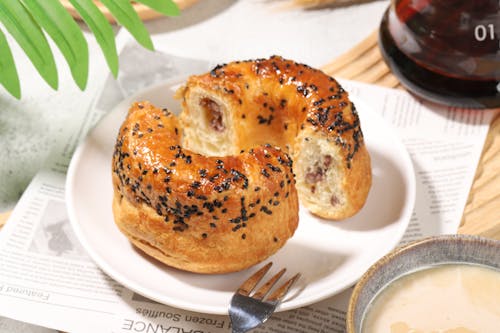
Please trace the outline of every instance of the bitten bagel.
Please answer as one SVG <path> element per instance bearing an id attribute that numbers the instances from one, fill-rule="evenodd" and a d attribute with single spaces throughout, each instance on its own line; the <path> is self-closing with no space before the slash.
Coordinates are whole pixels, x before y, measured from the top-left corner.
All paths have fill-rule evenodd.
<path id="1" fill-rule="evenodd" d="M 280 249 L 294 233 L 298 223 L 298 198 L 294 183 L 291 160 L 285 152 L 269 145 L 259 146 L 226 157 L 206 157 L 181 147 L 181 130 L 176 117 L 165 109 L 159 109 L 147 102 L 133 104 L 119 131 L 112 160 L 112 177 L 114 189 L 113 211 L 116 224 L 132 243 L 145 252 L 168 265 L 184 270 L 201 273 L 223 273 L 241 270 L 262 261 Z"/>
<path id="2" fill-rule="evenodd" d="M 259 144 L 267 143 L 284 148 L 292 156 L 300 201 L 313 213 L 325 218 L 339 220 L 352 216 L 363 207 L 371 186 L 371 170 L 370 157 L 365 145 L 358 114 L 346 91 L 333 79 L 319 70 L 276 56 L 267 59 L 235 62 L 215 67 L 211 72 L 189 78 L 185 86 L 179 90 L 178 97 L 183 98 L 183 109 L 181 117 L 184 133 L 184 143 L 192 149 L 213 155 L 231 155 Z"/>

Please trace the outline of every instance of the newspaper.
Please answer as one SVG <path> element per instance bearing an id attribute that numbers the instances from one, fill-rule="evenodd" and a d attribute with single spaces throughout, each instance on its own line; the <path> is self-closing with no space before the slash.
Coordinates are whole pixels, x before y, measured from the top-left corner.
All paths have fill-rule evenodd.
<path id="1" fill-rule="evenodd" d="M 16 328 L 9 319 L 37 325 L 40 330 L 33 328 L 33 332 L 50 332 L 47 328 L 69 332 L 141 332 L 210 333 L 229 332 L 231 325 L 228 315 L 211 315 L 187 311 L 157 303 L 133 292 L 109 277 L 93 262 L 77 240 L 69 224 L 64 198 L 66 172 L 73 152 L 89 130 L 110 110 L 126 97 L 146 87 L 175 76 L 203 72 L 216 65 L 205 61 L 175 57 L 161 52 L 151 53 L 131 43 L 125 45 L 120 55 L 121 72 L 118 79 L 107 78 L 100 93 L 71 136 L 60 140 L 67 142 L 62 150 L 54 153 L 43 170 L 36 175 L 15 208 L 9 221 L 0 233 L 0 316 L 11 318 L 0 322 L 0 331 L 26 332 L 26 323 Z M 421 102 L 404 91 L 382 88 L 350 81 L 340 81 L 351 96 L 361 98 L 368 103 L 394 127 L 408 150 L 415 167 L 417 186 L 416 202 L 409 226 L 401 243 L 405 243 L 425 236 L 453 233 L 457 231 L 484 142 L 494 111 L 479 111 L 440 107 Z M 325 332 L 344 332 L 346 312 L 352 288 L 330 298 L 306 307 L 274 314 L 256 333 Z M 147 62 L 148 66 L 136 66 L 138 62 Z"/>

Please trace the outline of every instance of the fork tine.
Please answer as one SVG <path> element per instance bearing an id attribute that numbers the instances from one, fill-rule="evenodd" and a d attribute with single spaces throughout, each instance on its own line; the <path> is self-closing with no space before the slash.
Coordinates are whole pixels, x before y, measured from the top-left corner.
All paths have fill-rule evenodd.
<path id="1" fill-rule="evenodd" d="M 302 274 L 298 273 L 286 282 L 279 288 L 274 291 L 268 298 L 266 301 L 280 303 L 284 297 L 288 292 L 293 284 L 300 278 L 301 275 Z"/>
<path id="2" fill-rule="evenodd" d="M 255 287 L 261 280 L 263 277 L 269 270 L 272 265 L 272 262 L 270 262 L 267 264 L 258 271 L 255 273 L 250 277 L 238 288 L 237 293 L 242 294 L 240 295 L 248 296 Z"/>
<path id="3" fill-rule="evenodd" d="M 276 274 L 270 279 L 257 291 L 256 291 L 252 297 L 255 299 L 261 300 L 267 295 L 270 290 L 276 283 L 286 271 L 286 269 L 284 268 Z"/>

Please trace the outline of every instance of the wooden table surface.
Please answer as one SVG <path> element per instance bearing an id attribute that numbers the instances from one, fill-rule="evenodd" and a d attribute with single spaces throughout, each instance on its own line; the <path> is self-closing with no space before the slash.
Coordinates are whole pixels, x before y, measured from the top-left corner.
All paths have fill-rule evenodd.
<path id="1" fill-rule="evenodd" d="M 500 113 L 497 113 L 496 117 L 491 124 L 480 161 L 476 173 L 474 182 L 472 186 L 464 212 L 459 230 L 459 233 L 466 234 L 475 234 L 500 240 Z"/>

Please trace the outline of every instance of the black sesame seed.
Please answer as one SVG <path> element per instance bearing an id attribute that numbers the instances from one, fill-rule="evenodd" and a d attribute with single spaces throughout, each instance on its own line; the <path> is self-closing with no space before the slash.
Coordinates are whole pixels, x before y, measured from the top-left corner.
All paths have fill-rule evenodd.
<path id="1" fill-rule="evenodd" d="M 267 206 L 261 206 L 260 212 L 261 211 L 267 214 L 268 215 L 272 215 L 272 211 L 267 208 Z"/>
<path id="2" fill-rule="evenodd" d="M 241 217 L 236 217 L 238 218 L 229 219 L 229 222 L 232 223 L 239 224 L 241 221 L 242 220 Z"/>
<path id="3" fill-rule="evenodd" d="M 271 177 L 270 176 L 270 175 L 267 171 L 266 169 L 262 169 L 261 172 L 261 174 L 265 176 L 267 178 Z"/>

